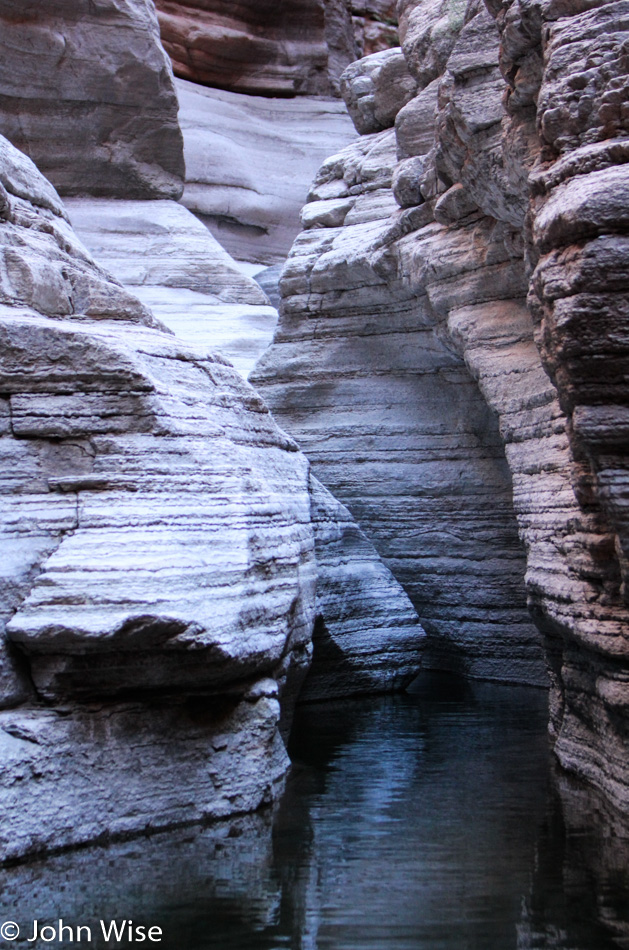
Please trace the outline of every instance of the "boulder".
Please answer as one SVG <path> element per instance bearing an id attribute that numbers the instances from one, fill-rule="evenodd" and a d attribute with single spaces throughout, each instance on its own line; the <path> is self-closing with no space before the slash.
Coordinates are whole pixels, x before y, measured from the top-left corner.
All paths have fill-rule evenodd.
<path id="1" fill-rule="evenodd" d="M 398 48 L 375 53 L 357 61 L 348 67 L 341 77 L 341 93 L 356 129 L 361 134 L 374 133 L 392 126 L 399 111 L 417 92 L 417 83 L 409 73 L 402 50 Z"/>

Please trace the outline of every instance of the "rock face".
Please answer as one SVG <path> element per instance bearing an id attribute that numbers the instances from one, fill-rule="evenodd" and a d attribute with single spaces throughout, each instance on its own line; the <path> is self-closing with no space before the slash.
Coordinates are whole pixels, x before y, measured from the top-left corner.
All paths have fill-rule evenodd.
<path id="1" fill-rule="evenodd" d="M 119 833 L 250 809 L 273 795 L 288 763 L 279 734 L 278 685 L 292 691 L 307 669 L 314 612 L 314 549 L 307 461 L 277 428 L 260 399 L 219 354 L 184 343 L 165 331 L 140 302 L 96 265 L 71 230 L 56 193 L 28 160 L 3 140 L 0 304 L 3 501 L 2 617 L 13 652 L 3 645 L 3 705 L 23 704 L 1 716 L 5 750 L 0 785 L 4 814 L 17 816 L 3 831 L 2 858 Z M 27 799 L 17 777 L 30 779 Z M 146 775 L 156 793 L 146 796 Z M 38 706 L 40 696 L 54 708 Z"/>
<path id="2" fill-rule="evenodd" d="M 253 810 L 276 796 L 288 763 L 282 737 L 310 662 L 314 621 L 316 658 L 307 696 L 391 689 L 411 679 L 418 669 L 422 632 L 408 599 L 349 516 L 322 488 L 311 483 L 308 460 L 276 425 L 259 396 L 209 342 L 215 333 L 207 313 L 197 314 L 200 328 L 180 313 L 195 293 L 219 309 L 271 311 L 259 286 L 241 275 L 202 225 L 183 207 L 167 203 L 77 199 L 70 208 L 97 251 L 131 286 L 156 297 L 177 337 L 128 289 L 98 266 L 73 232 L 57 194 L 29 160 L 2 138 L 0 145 L 0 358 L 2 550 L 0 585 L 0 734 L 3 747 L 0 794 L 4 815 L 0 861 L 104 838 Z M 178 308 L 165 292 L 185 295 Z M 382 594 L 388 610 L 373 609 Z M 315 548 L 320 565 L 317 600 Z"/>
<path id="3" fill-rule="evenodd" d="M 228 359 L 245 379 L 270 342 L 277 320 L 277 313 L 257 283 L 240 272 L 235 263 L 196 217 L 181 205 L 171 201 L 128 201 L 112 199 L 74 198 L 65 202 L 74 228 L 95 259 L 127 287 L 180 339 L 195 345 L 210 346 Z"/>
<path id="4" fill-rule="evenodd" d="M 171 57 L 176 74 L 180 77 L 210 86 L 242 93 L 267 96 L 338 95 L 339 79 L 343 70 L 357 57 L 396 45 L 396 17 L 394 0 L 284 0 L 241 0 L 236 4 L 220 0 L 157 0 L 156 4 L 164 47 Z"/>
<path id="5" fill-rule="evenodd" d="M 629 810 L 629 773 L 626 760 L 627 701 L 626 512 L 626 343 L 623 326 L 626 293 L 624 187 L 626 117 L 621 104 L 625 80 L 623 51 L 628 29 L 624 2 L 459 3 L 409 0 L 400 4 L 402 50 L 420 91 L 396 116 L 397 166 L 387 132 L 371 136 L 323 165 L 302 218 L 307 229 L 296 243 L 282 277 L 282 318 L 273 347 L 258 367 L 256 379 L 285 427 L 302 441 L 323 481 L 349 506 L 417 604 L 430 638 L 437 630 L 428 606 L 438 602 L 433 593 L 421 601 L 419 552 L 431 537 L 422 523 L 430 482 L 417 466 L 404 468 L 409 445 L 435 464 L 454 415 L 437 396 L 455 369 L 470 384 L 472 377 L 498 426 L 473 426 L 481 453 L 502 440 L 513 483 L 513 505 L 527 556 L 526 583 L 529 607 L 542 635 L 552 681 L 551 730 L 561 764 L 598 785 L 616 805 Z M 486 570 L 496 556 L 503 561 L 504 537 L 465 532 L 469 545 L 441 510 L 431 514 L 431 531 L 446 530 L 475 576 L 467 593 L 487 590 Z M 448 479 L 446 466 L 436 466 L 444 495 L 466 499 L 483 525 L 507 522 L 507 475 L 502 468 L 503 489 L 489 491 L 494 522 L 488 521 L 471 478 Z M 437 598 L 451 587 L 450 554 L 443 540 L 433 563 Z M 439 363 L 423 394 L 408 383 L 434 352 L 449 356 L 447 370 Z M 494 625 L 484 647 L 502 643 L 503 659 L 519 649 L 513 630 Z M 399 563 L 384 523 L 402 509 L 397 493 L 404 499 Z M 378 373 L 380 394 L 369 416 L 359 380 Z M 458 429 L 468 427 L 478 411 L 478 395 L 464 396 Z M 407 426 L 413 416 L 434 426 L 429 439 Z M 464 659 L 482 643 L 476 632 L 459 646 Z M 520 612 L 524 642 L 533 651 L 535 641 Z M 404 476 L 384 482 L 381 465 L 394 468 Z M 403 373 L 407 382 L 404 401 L 392 393 Z M 412 487 L 423 505 L 414 511 L 407 502 Z M 391 211 L 391 188 L 402 210 Z M 466 445 L 466 472 L 475 467 Z M 514 559 L 514 580 L 523 567 Z M 501 562 L 493 577 L 505 577 Z"/>
<path id="6" fill-rule="evenodd" d="M 271 265 L 283 261 L 300 227 L 299 215 L 315 172 L 325 158 L 354 139 L 355 131 L 342 103 L 329 99 L 300 98 L 295 100 L 266 99 L 199 87 L 183 80 L 176 80 L 181 110 L 179 116 L 185 144 L 186 180 L 183 203 L 206 223 L 220 242 L 237 259 Z"/>
<path id="7" fill-rule="evenodd" d="M 623 196 L 627 188 L 627 112 L 623 103 L 627 82 L 625 50 L 629 35 L 628 12 L 626 2 L 569 4 L 551 0 L 530 11 L 521 3 L 506 4 L 501 11 L 489 3 L 502 37 L 500 66 L 508 84 L 504 148 L 513 166 L 530 172 L 532 188 L 526 249 L 529 302 L 543 364 L 556 386 L 570 448 L 570 473 L 578 510 L 579 541 L 565 552 L 574 579 L 568 598 L 551 604 L 546 613 L 562 640 L 553 725 L 557 739 L 555 747 L 562 765 L 591 779 L 624 809 L 629 810 L 629 769 L 625 753 L 629 711 L 629 613 L 627 609 L 628 495 L 629 440 L 626 425 L 629 398 L 626 381 L 629 353 L 626 336 L 627 289 L 626 263 L 628 223 Z M 528 137 L 533 116 L 537 140 L 533 155 L 516 145 Z"/>
<path id="8" fill-rule="evenodd" d="M 190 212 L 173 202 L 135 202 L 100 199 L 70 199 L 68 205 L 74 226 L 94 256 L 138 295 L 179 338 L 192 343 L 209 343 L 229 359 L 244 377 L 270 343 L 278 312 L 264 304 L 265 297 L 257 284 L 241 275 L 225 252 Z M 387 692 L 401 688 L 416 675 L 424 633 L 409 600 L 345 508 L 315 480 L 310 479 L 311 515 L 315 539 L 317 593 L 312 665 L 299 698 L 304 701 L 369 692 Z"/>
<path id="9" fill-rule="evenodd" d="M 418 87 L 409 72 L 401 49 L 396 48 L 366 57 L 353 64 L 342 74 L 341 85 L 344 99 L 351 117 L 357 130 L 362 134 L 380 131 L 392 126 L 399 111 L 416 93 Z"/>
<path id="10" fill-rule="evenodd" d="M 0 83 L 0 132 L 31 157 L 62 194 L 112 195 L 134 198 L 178 198 L 182 193 L 184 170 L 181 132 L 177 123 L 177 101 L 170 64 L 160 44 L 158 24 L 152 0 L 57 0 L 43 5 L 35 0 L 0 0 L 0 51 L 3 67 Z"/>
<path id="11" fill-rule="evenodd" d="M 407 285 L 397 268 L 405 232 L 413 229 L 418 212 L 400 213 L 390 189 L 396 158 L 395 133 L 392 129 L 365 137 L 323 165 L 302 215 L 306 229 L 295 243 L 280 282 L 283 298 L 280 323 L 274 343 L 251 376 L 282 425 L 295 436 L 313 463 L 315 474 L 345 503 L 409 595 L 429 636 L 423 663 L 479 676 L 533 683 L 546 681 L 539 639 L 525 609 L 524 560 L 512 511 L 511 482 L 496 423 L 451 342 L 436 332 L 430 299 Z"/>

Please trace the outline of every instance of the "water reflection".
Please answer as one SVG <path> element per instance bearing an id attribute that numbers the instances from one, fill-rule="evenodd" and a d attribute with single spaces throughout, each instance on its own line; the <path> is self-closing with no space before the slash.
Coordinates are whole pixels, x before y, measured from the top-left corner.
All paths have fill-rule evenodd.
<path id="1" fill-rule="evenodd" d="M 47 945 L 26 942 L 31 921 L 93 924 L 91 947 L 103 946 L 98 920 L 127 919 L 164 928 L 161 946 L 174 950 L 368 950 L 373 947 L 394 950 L 603 950 L 629 947 L 629 842 L 626 829 L 611 820 L 592 795 L 553 772 L 546 739 L 546 701 L 541 691 L 476 684 L 470 687 L 450 678 L 429 677 L 413 695 L 312 706 L 299 710 L 291 743 L 294 766 L 277 810 L 208 828 L 182 831 L 104 848 L 94 848 L 0 872 L 1 919 L 16 920 L 24 929 L 18 947 Z M 117 946 L 138 946 L 122 940 Z"/>

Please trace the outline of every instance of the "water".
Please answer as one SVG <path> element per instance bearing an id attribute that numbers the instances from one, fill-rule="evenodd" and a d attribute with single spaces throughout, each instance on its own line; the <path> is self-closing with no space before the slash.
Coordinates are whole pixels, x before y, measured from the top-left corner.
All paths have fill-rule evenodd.
<path id="1" fill-rule="evenodd" d="M 524 950 L 600 950 L 629 947 L 629 840 L 624 829 L 607 816 L 595 796 L 555 772 L 546 739 L 546 697 L 541 691 L 476 684 L 428 676 L 415 694 L 304 707 L 297 714 L 291 745 L 294 766 L 277 809 L 209 828 L 187 830 L 102 848 L 88 849 L 0 872 L 1 914 L 23 925 L 23 936 L 12 946 L 61 946 L 57 943 L 26 942 L 28 921 L 92 924 L 92 946 L 104 946 L 97 920 L 126 919 L 163 928 L 163 942 L 149 945 L 176 950 Z M 125 940 L 116 946 L 138 946 Z"/>

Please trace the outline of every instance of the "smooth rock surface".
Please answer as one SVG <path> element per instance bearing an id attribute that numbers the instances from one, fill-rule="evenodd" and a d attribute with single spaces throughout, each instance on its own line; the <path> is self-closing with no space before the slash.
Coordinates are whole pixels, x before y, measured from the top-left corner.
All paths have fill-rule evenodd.
<path id="1" fill-rule="evenodd" d="M 272 265 L 283 261 L 300 228 L 299 215 L 316 171 L 326 157 L 353 140 L 355 131 L 342 103 L 336 100 L 304 98 L 294 100 L 270 99 L 199 87 L 183 80 L 176 80 L 180 109 L 179 119 L 184 136 L 186 176 L 183 204 L 200 217 L 230 254 L 238 259 Z"/>
<path id="2" fill-rule="evenodd" d="M 75 0 L 54 0 L 43 5 L 35 0 L 1 0 L 0 5 L 0 55 L 4 64 L 0 81 L 0 133 L 29 155 L 62 194 L 83 194 L 137 198 L 179 198 L 183 189 L 183 144 L 177 120 L 177 101 L 170 63 L 160 43 L 158 22 L 152 0 Z"/>
<path id="3" fill-rule="evenodd" d="M 270 342 L 277 320 L 277 313 L 256 281 L 242 274 L 237 265 L 201 222 L 182 205 L 167 201 L 124 201 L 113 199 L 77 199 L 67 199 L 66 205 L 76 231 L 95 258 L 123 283 L 179 338 L 196 345 L 210 346 L 231 361 L 242 377 L 246 377 Z"/>
<path id="4" fill-rule="evenodd" d="M 317 567 L 317 592 L 315 625 L 313 631 L 313 660 L 299 696 L 300 703 L 354 695 L 401 691 L 416 677 L 425 643 L 425 635 L 413 606 L 401 586 L 381 560 L 374 547 L 346 509 L 315 478 L 311 477 L 312 516 L 315 535 L 315 548 Z"/>

